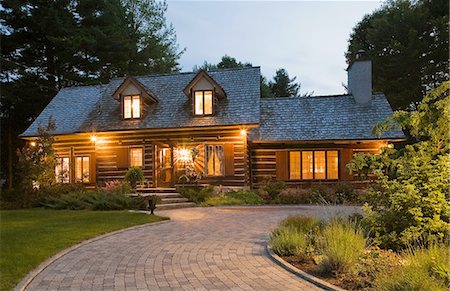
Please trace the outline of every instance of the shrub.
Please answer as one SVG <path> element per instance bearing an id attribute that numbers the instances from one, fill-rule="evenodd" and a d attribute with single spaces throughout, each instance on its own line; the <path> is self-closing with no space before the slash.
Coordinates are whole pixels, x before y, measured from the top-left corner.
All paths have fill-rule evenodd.
<path id="1" fill-rule="evenodd" d="M 88 191 L 78 191 L 56 197 L 57 196 L 52 196 L 45 198 L 42 204 L 45 207 L 55 209 L 84 210 L 82 209 L 93 210 L 112 210 L 133 209 L 137 209 L 141 207 L 143 203 L 143 197 L 130 197 L 119 193 L 100 190 L 90 190 Z"/>
<path id="2" fill-rule="evenodd" d="M 276 199 L 278 197 L 282 190 L 286 188 L 286 184 L 283 181 L 275 180 L 270 177 L 265 177 L 261 184 L 259 189 L 258 190 L 258 194 L 264 199 L 268 201 L 272 201 Z"/>
<path id="3" fill-rule="evenodd" d="M 281 191 L 277 198 L 273 201 L 272 200 L 273 203 L 286 204 L 304 204 L 309 203 L 311 199 L 309 190 L 304 189 L 296 188 L 286 188 Z"/>
<path id="4" fill-rule="evenodd" d="M 336 203 L 341 204 L 347 202 L 357 202 L 357 197 L 356 192 L 353 186 L 350 182 L 346 181 L 340 181 L 335 184 L 333 188 L 334 192 L 334 195 L 336 199 Z"/>
<path id="5" fill-rule="evenodd" d="M 305 259 L 306 257 L 306 251 L 308 248 L 308 241 L 305 233 L 299 231 L 293 227 L 282 226 L 276 229 L 272 232 L 270 240 L 270 244 L 273 248 L 274 252 L 281 256 L 298 256 L 300 260 Z"/>
<path id="6" fill-rule="evenodd" d="M 129 182 L 133 190 L 134 189 L 135 189 L 138 182 L 143 182 L 145 178 L 143 173 L 142 168 L 138 167 L 131 167 L 129 169 L 125 175 L 125 181 Z"/>
<path id="7" fill-rule="evenodd" d="M 239 200 L 243 203 L 240 204 L 243 204 L 258 205 L 263 203 L 263 200 L 259 195 L 252 191 L 243 189 L 238 190 L 226 192 L 225 196 Z"/>
<path id="8" fill-rule="evenodd" d="M 181 194 L 181 195 L 189 200 L 198 204 L 203 202 L 210 197 L 214 195 L 215 190 L 214 186 L 202 187 L 194 186 L 196 187 L 188 186 L 180 186 L 182 187 L 177 187 L 177 192 Z"/>
<path id="9" fill-rule="evenodd" d="M 406 254 L 404 263 L 398 268 L 392 269 L 379 275 L 376 281 L 376 284 L 379 290 L 421 290 L 430 291 L 449 290 L 446 288 L 450 283 L 449 246 L 432 244 L 428 249 L 424 248 L 410 249 Z"/>
<path id="10" fill-rule="evenodd" d="M 243 201 L 236 198 L 229 197 L 224 195 L 219 195 L 221 196 L 216 196 L 208 197 L 205 201 L 200 204 L 203 206 L 210 206 L 229 205 L 241 205 L 245 203 L 241 202 Z"/>
<path id="11" fill-rule="evenodd" d="M 102 189 L 109 192 L 114 192 L 122 194 L 126 194 L 130 192 L 130 185 L 127 183 L 122 182 L 124 181 L 115 180 L 111 180 L 113 181 L 109 181 L 105 182 L 105 186 Z"/>
<path id="12" fill-rule="evenodd" d="M 320 262 L 319 267 L 323 273 L 328 273 L 332 272 L 337 273 L 342 273 L 350 271 L 360 255 L 363 254 L 366 243 L 366 240 L 358 226 L 351 222 L 352 221 L 333 219 L 324 228 L 321 234 L 323 239 L 322 244 L 322 254 L 326 257 Z"/>
<path id="13" fill-rule="evenodd" d="M 293 228 L 298 231 L 303 233 L 307 233 L 311 232 L 319 227 L 321 222 L 317 218 L 306 216 L 297 215 L 293 216 L 289 216 L 283 220 L 280 224 L 281 226 L 285 227 L 289 227 Z"/>
<path id="14" fill-rule="evenodd" d="M 316 185 L 310 189 L 310 199 L 311 203 L 317 203 L 322 204 L 335 203 L 335 199 L 333 198 L 333 194 L 330 188 L 324 185 L 320 184 Z"/>

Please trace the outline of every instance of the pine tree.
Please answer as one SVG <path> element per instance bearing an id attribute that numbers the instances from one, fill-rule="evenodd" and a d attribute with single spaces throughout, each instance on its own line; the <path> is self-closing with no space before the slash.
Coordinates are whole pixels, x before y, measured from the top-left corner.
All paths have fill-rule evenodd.
<path id="1" fill-rule="evenodd" d="M 299 93 L 300 85 L 299 83 L 295 83 L 296 77 L 290 79 L 288 72 L 282 68 L 277 70 L 272 83 L 272 81 L 269 82 L 269 86 L 272 93 L 274 97 L 299 97 Z"/>

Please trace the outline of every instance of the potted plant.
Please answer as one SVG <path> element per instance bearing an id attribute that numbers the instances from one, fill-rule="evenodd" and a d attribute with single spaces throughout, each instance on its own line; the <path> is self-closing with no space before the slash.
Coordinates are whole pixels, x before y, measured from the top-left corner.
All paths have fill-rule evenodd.
<path id="1" fill-rule="evenodd" d="M 142 170 L 140 167 L 130 167 L 125 176 L 125 180 L 130 183 L 131 189 L 132 187 L 132 192 L 134 192 L 136 191 L 136 187 L 138 182 L 143 182 L 145 178 Z"/>

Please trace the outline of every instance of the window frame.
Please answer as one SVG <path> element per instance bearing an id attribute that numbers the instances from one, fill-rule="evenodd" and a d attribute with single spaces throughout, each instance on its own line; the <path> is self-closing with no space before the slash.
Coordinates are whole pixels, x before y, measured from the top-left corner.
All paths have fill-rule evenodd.
<path id="1" fill-rule="evenodd" d="M 129 167 L 139 167 L 143 169 L 144 167 L 144 158 L 145 154 L 144 147 L 141 146 L 141 147 L 134 146 L 129 148 L 128 153 Z M 141 166 L 135 166 L 131 165 L 132 159 L 132 151 L 136 149 L 141 149 L 141 154 L 142 152 L 141 159 Z"/>
<path id="2" fill-rule="evenodd" d="M 70 184 L 71 182 L 71 172 L 72 174 L 71 165 L 71 160 L 70 156 L 58 156 L 55 158 L 58 162 L 55 167 L 55 178 L 57 182 L 57 183 L 66 184 Z M 63 167 L 63 163 L 60 162 L 67 158 L 68 162 L 68 181 L 66 182 L 64 182 L 64 178 L 60 180 L 57 176 L 56 169 L 61 166 L 61 171 L 63 170 L 62 165 Z"/>
<path id="3" fill-rule="evenodd" d="M 122 98 L 122 118 L 125 120 L 136 120 L 141 118 L 142 114 L 142 95 L 140 94 L 135 94 L 131 95 L 123 95 Z M 134 117 L 133 101 L 134 97 L 138 97 L 139 101 L 139 115 L 138 117 Z M 125 99 L 129 96 L 131 105 L 130 106 L 130 117 L 125 117 Z"/>
<path id="4" fill-rule="evenodd" d="M 86 154 L 84 155 L 75 155 L 74 158 L 74 165 L 73 163 L 74 170 L 73 175 L 75 184 L 76 183 L 84 183 L 84 184 L 88 183 L 92 183 L 92 173 L 91 169 L 92 157 L 90 154 Z M 83 176 L 83 161 L 85 157 L 89 158 L 89 168 L 88 166 L 89 173 L 89 177 L 87 182 L 84 181 L 83 177 L 82 177 L 81 181 L 77 180 L 76 173 L 77 160 L 78 158 L 82 158 L 81 161 L 81 175 Z"/>
<path id="5" fill-rule="evenodd" d="M 214 90 L 210 89 L 206 90 L 194 90 L 192 94 L 193 104 L 193 115 L 196 117 L 210 116 L 214 115 L 214 107 L 215 103 L 214 99 Z M 196 111 L 196 92 L 202 92 L 202 98 L 203 110 L 203 114 L 197 114 Z M 211 92 L 211 113 L 209 114 L 205 114 L 205 92 Z"/>
<path id="6" fill-rule="evenodd" d="M 338 181 L 341 176 L 340 170 L 341 158 L 340 149 L 303 149 L 299 150 L 288 150 L 288 181 Z M 317 179 L 315 171 L 315 152 L 325 152 L 325 179 Z M 303 179 L 303 152 L 312 152 L 312 158 L 313 172 L 312 170 L 313 178 L 311 179 Z M 328 178 L 328 151 L 336 151 L 338 159 L 337 166 L 337 171 L 338 173 L 337 178 L 331 178 L 333 179 Z M 299 165 L 300 175 L 300 179 L 291 179 L 291 152 L 300 152 L 300 160 Z"/>
<path id="7" fill-rule="evenodd" d="M 216 143 L 212 144 L 204 144 L 204 171 L 205 177 L 225 177 L 225 148 L 224 144 L 220 143 Z M 208 163 L 207 156 L 208 148 L 210 145 L 213 149 L 213 154 L 215 151 L 216 146 L 218 146 L 222 147 L 222 153 L 221 170 L 221 175 L 209 174 L 208 171 L 207 161 Z M 214 171 L 212 172 L 215 172 L 215 166 L 214 167 Z M 215 160 L 215 155 L 213 155 L 213 156 Z M 214 161 L 213 162 L 213 166 L 214 164 L 215 165 Z"/>

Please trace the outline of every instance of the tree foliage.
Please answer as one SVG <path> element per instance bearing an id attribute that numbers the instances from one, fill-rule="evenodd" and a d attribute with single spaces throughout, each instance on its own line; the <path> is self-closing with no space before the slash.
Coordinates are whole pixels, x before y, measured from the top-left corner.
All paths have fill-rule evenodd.
<path id="1" fill-rule="evenodd" d="M 1 18 L 2 42 L 2 69 L 0 81 L 2 87 L 1 104 L 2 132 L 13 139 L 20 133 L 34 120 L 61 88 L 76 85 L 106 83 L 113 77 L 154 73 L 165 73 L 179 70 L 177 60 L 182 52 L 177 47 L 174 28 L 165 21 L 166 3 L 153 0 L 32 0 L 21 1 L 7 0 L 2 2 Z M 10 142 L 2 137 L 2 157 L 6 157 L 5 149 L 20 146 L 19 140 L 15 139 Z M 2 169 L 6 167 L 2 161 Z"/>
<path id="2" fill-rule="evenodd" d="M 300 84 L 295 82 L 296 77 L 290 78 L 288 73 L 285 69 L 281 68 L 276 71 L 274 78 L 273 76 L 273 81 L 269 81 L 269 87 L 274 97 L 299 97 Z"/>
<path id="3" fill-rule="evenodd" d="M 365 50 L 373 62 L 373 90 L 385 93 L 391 106 L 395 109 L 403 109 L 414 108 L 430 90 L 438 87 L 443 81 L 448 80 L 449 61 L 448 57 L 449 37 L 448 25 L 449 19 L 449 2 L 445 0 L 389 0 L 378 10 L 364 17 L 354 28 L 350 38 L 346 58 L 349 63 L 353 61 L 357 51 L 361 49 Z"/>
<path id="4" fill-rule="evenodd" d="M 449 182 L 450 172 L 450 139 L 449 135 L 450 107 L 450 98 L 449 94 L 450 82 L 447 81 L 425 97 L 414 112 L 398 111 L 386 122 L 378 126 L 378 131 L 390 129 L 394 124 L 408 130 L 417 141 L 400 150 L 385 148 L 381 155 L 360 154 L 349 164 L 349 168 L 363 174 L 372 173 L 377 176 L 376 184 L 369 189 L 369 200 L 365 207 L 367 215 L 365 220 L 372 229 L 377 241 L 383 246 L 397 249 L 420 242 L 425 244 L 431 239 L 441 239 L 448 238 L 450 203 L 450 186 Z"/>

